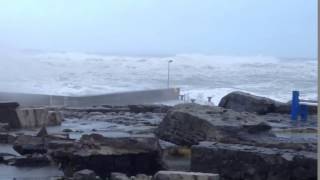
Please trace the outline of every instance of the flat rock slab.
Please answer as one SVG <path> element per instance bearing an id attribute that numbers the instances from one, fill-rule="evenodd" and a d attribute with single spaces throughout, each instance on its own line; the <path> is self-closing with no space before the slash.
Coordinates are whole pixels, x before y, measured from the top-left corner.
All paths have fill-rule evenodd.
<path id="1" fill-rule="evenodd" d="M 272 127 L 264 122 L 257 116 L 253 114 L 244 112 L 242 113 L 227 109 L 215 106 L 205 106 L 192 103 L 190 104 L 181 104 L 173 107 L 167 114 L 163 121 L 161 122 L 157 131 L 157 135 L 162 139 L 179 145 L 185 145 L 189 146 L 194 145 L 202 141 L 208 140 L 228 142 L 251 141 L 255 141 L 258 135 L 261 136 L 273 136 L 269 131 Z M 254 139 L 250 138 L 254 136 Z"/>
<path id="2" fill-rule="evenodd" d="M 135 175 L 139 173 L 152 174 L 163 168 L 159 143 L 157 138 L 151 137 L 139 137 L 117 138 L 108 138 L 98 134 L 92 134 L 90 135 L 83 135 L 79 142 L 73 144 L 66 144 L 66 146 L 59 148 L 59 146 L 55 145 L 55 149 L 50 149 L 50 154 L 54 160 L 62 164 L 62 167 L 65 173 L 70 175 L 75 171 L 83 169 L 91 169 L 98 175 L 103 178 L 109 176 L 111 172 L 121 172 L 130 175 Z"/>
<path id="3" fill-rule="evenodd" d="M 16 137 L 16 140 L 14 141 L 13 148 L 15 151 L 22 155 L 32 154 L 36 153 L 39 154 L 43 154 L 47 153 L 48 149 L 56 149 L 60 148 L 73 147 L 74 145 L 74 140 L 70 139 L 62 139 L 53 135 L 49 135 L 44 137 L 33 136 L 29 135 L 23 135 Z"/>
<path id="4" fill-rule="evenodd" d="M 41 137 L 37 137 L 28 135 L 23 135 L 19 137 L 18 136 L 13 145 L 13 149 L 20 154 L 23 155 L 36 153 L 43 154 L 47 152 L 47 150 L 45 146 L 45 139 Z"/>
<path id="5" fill-rule="evenodd" d="M 192 147 L 191 168 L 192 171 L 218 173 L 224 180 L 257 180 L 255 179 L 264 180 L 290 180 L 294 179 L 305 180 L 312 180 L 317 178 L 317 156 L 316 152 L 298 151 L 281 149 L 250 146 L 235 144 L 228 144 L 208 142 L 204 142 L 200 144 Z"/>
<path id="6" fill-rule="evenodd" d="M 190 172 L 174 171 L 158 171 L 153 178 L 153 180 L 219 180 L 219 176 L 218 174 L 208 173 Z"/>

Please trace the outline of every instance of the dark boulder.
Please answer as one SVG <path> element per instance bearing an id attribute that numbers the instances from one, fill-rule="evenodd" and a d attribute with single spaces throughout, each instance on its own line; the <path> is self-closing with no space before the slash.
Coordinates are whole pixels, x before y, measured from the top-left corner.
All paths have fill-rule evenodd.
<path id="1" fill-rule="evenodd" d="M 250 112 L 260 114 L 274 113 L 289 114 L 291 111 L 291 102 L 285 103 L 274 100 L 269 98 L 253 95 L 252 94 L 239 91 L 235 91 L 230 93 L 223 97 L 219 103 L 219 106 L 222 107 L 240 112 Z M 317 114 L 317 106 L 313 106 L 309 105 L 308 108 L 308 112 L 311 114 Z"/>
<path id="2" fill-rule="evenodd" d="M 204 142 L 199 145 L 192 146 L 191 171 L 216 173 L 220 174 L 221 178 L 225 180 L 282 180 L 290 180 L 294 179 L 305 180 L 313 180 L 317 179 L 317 152 L 298 151 L 285 149 L 270 148 L 233 144 L 228 144 L 209 142 Z"/>
<path id="3" fill-rule="evenodd" d="M 253 114 L 236 112 L 232 110 L 214 106 L 205 106 L 192 103 L 190 104 L 184 104 L 178 105 L 169 111 L 164 119 L 160 124 L 156 132 L 159 138 L 179 145 L 185 145 L 189 146 L 197 144 L 201 141 L 208 140 L 223 142 L 229 142 L 238 143 L 242 141 L 248 142 L 255 141 L 258 136 L 260 141 L 261 138 L 275 136 L 270 132 L 271 126 L 264 122 L 257 116 Z"/>
<path id="4" fill-rule="evenodd" d="M 274 100 L 267 98 L 259 96 L 256 96 L 248 93 L 237 91 L 230 93 L 223 97 L 219 103 L 219 106 L 222 107 L 236 111 L 241 112 L 245 111 L 246 112 L 250 112 L 260 114 L 264 114 L 272 112 L 275 112 L 278 106 L 282 105 L 284 110 L 284 103 L 278 102 Z M 290 107 L 289 104 L 288 107 Z"/>

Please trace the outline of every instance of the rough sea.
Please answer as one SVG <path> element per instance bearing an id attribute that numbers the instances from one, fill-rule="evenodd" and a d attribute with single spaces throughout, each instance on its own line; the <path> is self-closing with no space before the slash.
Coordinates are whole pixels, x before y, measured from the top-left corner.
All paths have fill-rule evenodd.
<path id="1" fill-rule="evenodd" d="M 173 56 L 158 56 L 154 57 L 150 56 L 114 56 L 98 54 L 63 52 L 56 53 L 32 52 L 33 53 L 3 53 L 0 60 L 0 91 L 5 92 L 14 92 L 35 93 L 57 95 L 90 95 L 117 92 L 163 88 L 167 88 L 168 60 L 174 60 L 170 65 L 170 87 L 177 87 L 181 88 L 181 92 L 190 98 L 194 98 L 199 102 L 205 102 L 208 96 L 212 96 L 215 104 L 225 95 L 230 92 L 238 90 L 243 91 L 276 99 L 285 102 L 290 100 L 292 90 L 299 90 L 303 99 L 317 99 L 317 59 L 293 58 L 281 58 L 266 56 L 224 56 L 193 54 L 181 54 Z"/>

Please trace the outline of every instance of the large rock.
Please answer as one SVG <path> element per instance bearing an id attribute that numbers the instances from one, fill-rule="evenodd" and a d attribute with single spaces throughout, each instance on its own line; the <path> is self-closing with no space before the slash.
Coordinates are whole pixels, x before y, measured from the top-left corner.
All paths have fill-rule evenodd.
<path id="1" fill-rule="evenodd" d="M 18 115 L 17 117 L 16 109 L 19 105 L 18 103 L 14 102 L 0 102 L 0 123 L 5 123 L 9 124 L 10 128 L 19 128 L 20 125 Z"/>
<path id="2" fill-rule="evenodd" d="M 207 140 L 211 140 L 223 142 L 231 142 L 238 143 L 242 141 L 249 142 L 259 140 L 263 137 L 269 137 L 274 135 L 268 131 L 272 128 L 267 123 L 263 122 L 260 118 L 253 114 L 236 112 L 232 110 L 219 107 L 205 106 L 192 103 L 190 104 L 183 104 L 175 106 L 172 110 L 169 111 L 164 119 L 160 124 L 156 132 L 159 138 L 179 145 L 185 145 L 190 146 L 196 144 L 201 141 Z"/>
<path id="3" fill-rule="evenodd" d="M 152 137 L 108 138 L 98 134 L 93 134 L 89 135 L 83 135 L 79 142 L 72 146 L 61 148 L 57 148 L 51 151 L 51 155 L 57 162 L 61 163 L 65 174 L 69 175 L 78 170 L 85 169 L 90 169 L 95 171 L 100 177 L 104 178 L 110 175 L 111 172 L 121 172 L 130 175 L 135 175 L 139 173 L 153 174 L 162 168 L 161 154 L 159 144 L 157 139 Z"/>
<path id="4" fill-rule="evenodd" d="M 222 179 L 227 180 L 290 180 L 294 179 L 305 180 L 315 180 L 317 177 L 317 152 L 297 151 L 285 149 L 268 148 L 235 144 L 228 144 L 209 142 L 204 142 L 199 145 L 192 146 L 191 169 L 192 171 L 203 172 L 218 173 Z"/>
<path id="5" fill-rule="evenodd" d="M 218 174 L 208 173 L 190 172 L 172 171 L 159 171 L 158 174 L 157 172 L 153 178 L 153 180 L 219 180 L 219 176 Z"/>
<path id="6" fill-rule="evenodd" d="M 219 106 L 222 107 L 234 110 L 240 112 L 253 112 L 259 114 L 274 113 L 278 113 L 289 114 L 291 111 L 291 103 L 283 103 L 269 98 L 258 96 L 243 92 L 237 91 L 230 93 L 223 97 L 219 103 Z M 309 105 L 308 110 L 310 114 L 317 114 L 317 106 L 310 106 Z"/>
<path id="7" fill-rule="evenodd" d="M 285 103 L 278 102 L 274 100 L 267 98 L 253 95 L 248 93 L 237 91 L 230 93 L 222 98 L 220 102 L 219 101 L 219 106 L 222 107 L 235 110 L 235 111 L 242 112 L 244 111 L 249 112 L 254 112 L 260 114 L 264 114 L 272 112 L 275 112 L 277 107 L 284 104 Z M 288 107 L 289 109 L 287 110 L 290 110 L 290 106 L 288 103 Z"/>

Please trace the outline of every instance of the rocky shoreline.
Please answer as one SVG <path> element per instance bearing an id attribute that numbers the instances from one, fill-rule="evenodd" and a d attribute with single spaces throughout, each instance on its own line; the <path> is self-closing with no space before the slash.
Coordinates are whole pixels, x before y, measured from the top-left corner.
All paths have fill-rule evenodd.
<path id="1" fill-rule="evenodd" d="M 73 179 L 77 180 L 106 179 L 155 179 L 159 180 L 170 179 L 191 179 L 195 178 L 229 180 L 244 179 L 278 180 L 293 179 L 316 179 L 317 125 L 317 114 L 315 106 L 309 108 L 309 120 L 305 122 L 292 122 L 289 115 L 290 109 L 290 103 L 282 103 L 270 99 L 241 92 L 234 92 L 224 96 L 218 106 L 211 106 L 188 103 L 181 104 L 174 106 L 156 105 L 102 106 L 82 108 L 68 107 L 26 107 L 20 108 L 17 103 L 0 103 L 0 147 L 12 147 L 17 154 L 0 151 L 0 165 L 11 167 L 30 167 L 35 168 L 52 166 L 61 171 L 55 176 L 43 176 L 44 179 Z M 190 172 L 200 172 L 191 175 Z M 19 176 L 13 174 L 11 178 Z"/>

